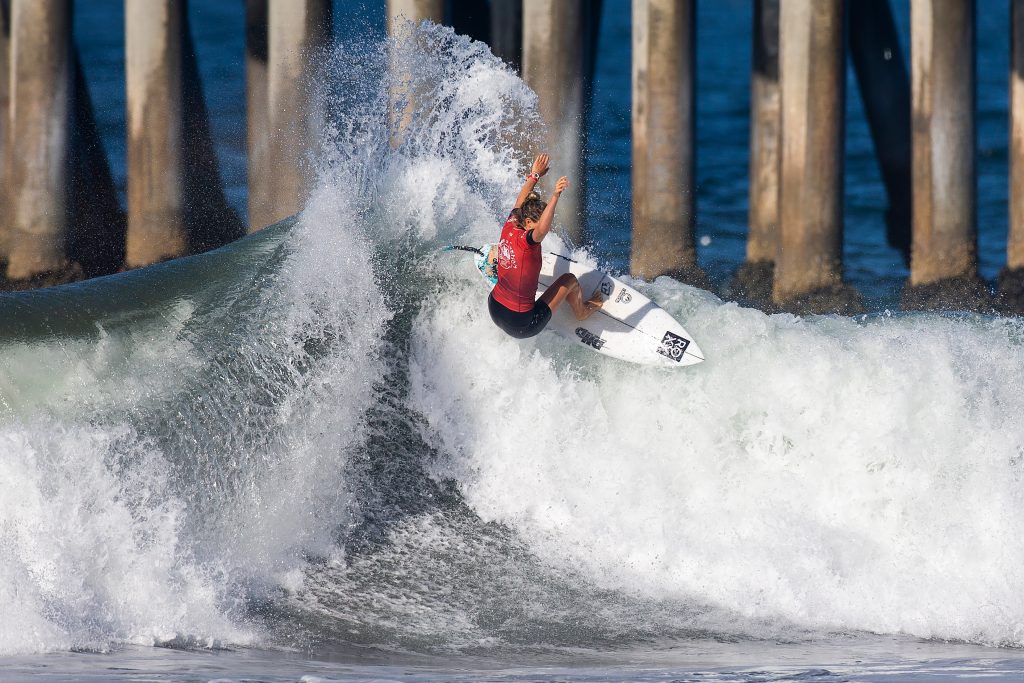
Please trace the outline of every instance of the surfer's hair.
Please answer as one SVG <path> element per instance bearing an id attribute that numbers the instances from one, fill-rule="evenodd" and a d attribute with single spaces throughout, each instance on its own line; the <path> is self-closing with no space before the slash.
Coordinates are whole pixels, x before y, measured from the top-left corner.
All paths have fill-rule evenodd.
<path id="1" fill-rule="evenodd" d="M 540 195 L 532 191 L 522 205 L 520 210 L 524 227 L 526 219 L 537 223 L 547 206 L 546 202 L 540 199 Z"/>

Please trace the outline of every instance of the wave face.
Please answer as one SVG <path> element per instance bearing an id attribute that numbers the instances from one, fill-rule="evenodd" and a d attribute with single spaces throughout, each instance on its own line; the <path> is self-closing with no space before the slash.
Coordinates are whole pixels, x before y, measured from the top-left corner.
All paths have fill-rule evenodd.
<path id="1" fill-rule="evenodd" d="M 522 342 L 503 337 L 487 318 L 480 281 L 466 257 L 438 251 L 445 244 L 491 241 L 515 194 L 538 123 L 535 96 L 484 47 L 441 27 L 410 27 L 392 44 L 350 44 L 325 62 L 321 90 L 325 135 L 316 188 L 303 215 L 215 252 L 80 285 L 0 297 L 0 605 L 0 654 L 109 647 L 122 643 L 383 646 L 431 652 L 602 650 L 696 638 L 824 638 L 866 631 L 1024 647 L 1024 326 L 1019 319 L 924 315 L 805 319 L 744 309 L 665 278 L 634 285 L 684 322 L 709 355 L 706 363 L 678 372 L 624 365 L 584 351 L 550 334 Z M 386 76 L 389 60 L 410 76 L 393 85 Z M 411 96 L 392 105 L 391 85 Z"/>

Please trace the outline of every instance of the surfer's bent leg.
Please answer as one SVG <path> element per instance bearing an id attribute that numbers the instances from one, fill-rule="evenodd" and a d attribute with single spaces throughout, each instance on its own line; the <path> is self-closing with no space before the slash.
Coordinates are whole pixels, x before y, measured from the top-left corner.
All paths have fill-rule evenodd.
<path id="1" fill-rule="evenodd" d="M 525 312 L 516 312 L 508 309 L 496 301 L 492 293 L 488 299 L 489 312 L 493 322 L 507 334 L 516 338 L 522 339 L 534 336 L 540 333 L 551 319 L 551 310 L 544 301 L 539 300 L 535 303 L 534 308 Z"/>
<path id="2" fill-rule="evenodd" d="M 553 311 L 560 305 L 563 300 L 567 300 L 571 307 L 577 320 L 585 320 L 603 305 L 603 299 L 600 293 L 596 292 L 589 300 L 583 301 L 581 288 L 575 275 L 566 272 L 552 283 L 540 298 Z"/>

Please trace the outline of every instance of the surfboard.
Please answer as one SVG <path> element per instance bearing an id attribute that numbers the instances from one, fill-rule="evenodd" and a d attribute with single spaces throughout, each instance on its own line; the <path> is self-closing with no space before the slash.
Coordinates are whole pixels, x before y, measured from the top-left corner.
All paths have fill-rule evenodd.
<path id="1" fill-rule="evenodd" d="M 605 299 L 603 307 L 584 321 L 577 321 L 568 303 L 560 306 L 545 329 L 601 354 L 638 364 L 668 367 L 682 367 L 702 362 L 704 354 L 689 332 L 667 312 L 638 291 L 605 272 L 588 266 L 562 254 L 545 250 L 543 256 L 538 291 L 539 296 L 563 273 L 574 273 L 580 282 L 584 300 L 599 290 Z M 479 247 L 452 247 L 474 253 L 474 262 L 483 282 L 490 288 L 498 281 L 493 262 L 486 259 L 493 245 L 486 244 Z"/>

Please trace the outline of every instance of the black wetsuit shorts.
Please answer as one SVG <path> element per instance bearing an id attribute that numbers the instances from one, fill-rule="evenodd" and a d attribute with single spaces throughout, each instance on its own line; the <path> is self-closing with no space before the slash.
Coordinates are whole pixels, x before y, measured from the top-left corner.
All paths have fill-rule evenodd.
<path id="1" fill-rule="evenodd" d="M 491 318 L 498 327 L 511 336 L 520 339 L 528 338 L 537 335 L 547 325 L 551 317 L 552 313 L 548 305 L 541 300 L 537 300 L 532 310 L 524 312 L 516 312 L 509 309 L 495 300 L 492 293 L 488 299 L 488 307 Z"/>

